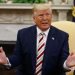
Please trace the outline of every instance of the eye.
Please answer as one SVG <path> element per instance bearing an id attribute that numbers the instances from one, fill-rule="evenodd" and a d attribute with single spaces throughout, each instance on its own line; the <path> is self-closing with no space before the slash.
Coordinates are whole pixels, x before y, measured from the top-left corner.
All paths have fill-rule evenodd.
<path id="1" fill-rule="evenodd" d="M 50 16 L 50 14 L 48 13 L 44 14 L 47 16 Z"/>
<path id="2" fill-rule="evenodd" d="M 40 14 L 37 16 L 42 17 L 43 17 L 43 14 Z"/>

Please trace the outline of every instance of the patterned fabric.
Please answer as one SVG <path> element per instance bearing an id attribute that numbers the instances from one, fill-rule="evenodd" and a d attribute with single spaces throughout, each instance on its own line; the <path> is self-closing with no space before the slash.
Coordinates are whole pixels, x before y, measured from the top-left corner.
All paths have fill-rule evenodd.
<path id="1" fill-rule="evenodd" d="M 38 48 L 36 61 L 36 70 L 35 75 L 41 75 L 42 71 L 42 65 L 44 53 L 45 44 L 44 40 L 44 36 L 45 34 L 44 33 L 40 33 L 39 38 Z"/>

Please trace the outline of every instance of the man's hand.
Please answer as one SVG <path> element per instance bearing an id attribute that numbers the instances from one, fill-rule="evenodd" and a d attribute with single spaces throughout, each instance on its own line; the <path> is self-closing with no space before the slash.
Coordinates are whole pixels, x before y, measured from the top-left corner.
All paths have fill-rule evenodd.
<path id="1" fill-rule="evenodd" d="M 66 66 L 70 68 L 73 67 L 75 67 L 75 54 L 73 53 L 71 53 L 68 57 L 66 61 Z"/>
<path id="2" fill-rule="evenodd" d="M 0 64 L 7 64 L 8 63 L 7 58 L 4 51 L 2 47 L 0 47 Z"/>

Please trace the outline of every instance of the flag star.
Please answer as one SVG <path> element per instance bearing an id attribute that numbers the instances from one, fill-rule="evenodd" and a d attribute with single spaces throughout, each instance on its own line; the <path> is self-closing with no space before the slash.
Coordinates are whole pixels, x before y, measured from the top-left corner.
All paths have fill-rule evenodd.
<path id="1" fill-rule="evenodd" d="M 54 36 L 53 38 L 52 36 L 52 40 L 55 40 Z"/>

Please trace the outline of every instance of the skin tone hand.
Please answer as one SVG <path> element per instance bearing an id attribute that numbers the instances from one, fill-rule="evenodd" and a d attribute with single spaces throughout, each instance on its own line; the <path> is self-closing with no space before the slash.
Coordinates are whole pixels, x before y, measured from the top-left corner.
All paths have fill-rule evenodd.
<path id="1" fill-rule="evenodd" d="M 2 47 L 0 47 L 0 64 L 7 64 L 8 63 L 7 58 L 4 51 Z"/>
<path id="2" fill-rule="evenodd" d="M 75 53 L 71 53 L 68 57 L 66 61 L 66 66 L 70 68 L 75 66 Z"/>

